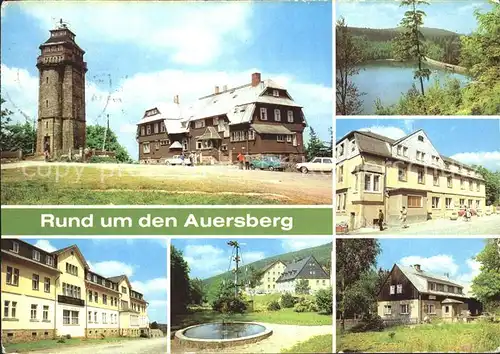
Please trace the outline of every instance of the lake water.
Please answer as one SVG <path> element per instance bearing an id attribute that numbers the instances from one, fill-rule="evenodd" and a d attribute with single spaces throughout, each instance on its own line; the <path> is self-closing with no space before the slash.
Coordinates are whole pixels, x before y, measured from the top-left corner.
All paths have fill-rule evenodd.
<path id="1" fill-rule="evenodd" d="M 354 76 L 352 79 L 357 86 L 360 92 L 367 93 L 360 98 L 363 100 L 363 114 L 375 114 L 375 99 L 380 98 L 384 106 L 391 104 L 397 103 L 402 94 L 407 92 L 411 87 L 414 82 L 419 90 L 420 86 L 419 81 L 413 79 L 414 74 L 413 72 L 416 68 L 416 64 L 386 61 L 378 61 L 365 64 L 360 68 L 359 74 Z M 431 66 L 430 67 L 432 73 L 429 80 L 424 80 L 424 89 L 430 85 L 437 77 L 443 84 L 445 77 L 454 77 L 465 83 L 468 80 L 466 76 Z"/>

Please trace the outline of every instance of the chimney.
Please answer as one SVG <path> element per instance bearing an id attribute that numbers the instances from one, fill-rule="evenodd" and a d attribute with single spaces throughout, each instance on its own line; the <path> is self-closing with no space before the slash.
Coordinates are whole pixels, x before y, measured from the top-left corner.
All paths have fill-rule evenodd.
<path id="1" fill-rule="evenodd" d="M 229 86 L 225 85 L 224 84 L 223 89 L 224 92 L 227 91 L 228 87 Z"/>
<path id="2" fill-rule="evenodd" d="M 421 272 L 421 265 L 419 264 L 415 264 L 414 267 L 415 270 L 419 272 Z"/>
<path id="3" fill-rule="evenodd" d="M 174 96 L 174 100 L 173 100 L 175 104 L 179 104 L 179 97 L 180 96 L 176 95 Z"/>
<path id="4" fill-rule="evenodd" d="M 253 87 L 254 87 L 260 84 L 261 80 L 261 74 L 259 73 L 253 73 L 251 77 L 251 83 Z"/>
<path id="5" fill-rule="evenodd" d="M 449 273 L 444 273 L 444 276 L 447 278 L 449 278 Z"/>
<path id="6" fill-rule="evenodd" d="M 219 86 L 215 86 L 215 94 L 218 94 L 219 92 Z"/>

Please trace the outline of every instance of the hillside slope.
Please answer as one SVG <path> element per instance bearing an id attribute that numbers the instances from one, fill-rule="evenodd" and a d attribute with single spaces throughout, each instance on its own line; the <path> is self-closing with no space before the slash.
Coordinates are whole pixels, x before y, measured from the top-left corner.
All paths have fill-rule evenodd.
<path id="1" fill-rule="evenodd" d="M 286 263 L 301 259 L 311 255 L 313 255 L 323 267 L 324 266 L 331 261 L 332 247 L 332 243 L 326 244 L 301 250 L 287 253 L 270 257 L 248 264 L 242 264 L 243 269 L 251 266 L 257 269 L 262 269 L 267 265 L 279 259 Z M 203 282 L 209 286 L 213 283 L 221 279 L 232 277 L 232 273 L 226 272 L 203 280 Z M 243 262 L 245 259 L 244 248 L 242 254 Z"/>
<path id="2" fill-rule="evenodd" d="M 376 29 L 372 28 L 349 27 L 349 31 L 355 36 L 364 36 L 369 41 L 390 41 L 396 37 L 400 30 L 399 28 Z M 420 30 L 425 38 L 437 38 L 454 37 L 458 37 L 462 35 L 460 34 L 447 30 L 434 28 L 422 27 Z"/>

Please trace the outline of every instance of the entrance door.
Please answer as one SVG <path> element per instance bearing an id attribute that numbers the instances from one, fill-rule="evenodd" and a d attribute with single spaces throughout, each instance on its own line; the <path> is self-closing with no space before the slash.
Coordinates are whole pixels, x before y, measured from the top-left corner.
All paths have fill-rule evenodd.
<path id="1" fill-rule="evenodd" d="M 45 136 L 43 142 L 43 151 L 46 152 L 44 151 L 50 152 L 50 136 Z"/>
<path id="2" fill-rule="evenodd" d="M 355 213 L 353 212 L 350 213 L 349 230 L 354 230 L 355 224 Z"/>

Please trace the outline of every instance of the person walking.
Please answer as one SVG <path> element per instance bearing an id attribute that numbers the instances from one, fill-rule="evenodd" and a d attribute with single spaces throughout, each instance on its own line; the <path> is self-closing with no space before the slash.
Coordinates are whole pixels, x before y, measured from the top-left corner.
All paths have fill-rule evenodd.
<path id="1" fill-rule="evenodd" d="M 470 207 L 467 207 L 466 205 L 465 214 L 466 221 L 470 221 L 471 219 L 471 211 Z"/>
<path id="2" fill-rule="evenodd" d="M 380 231 L 383 231 L 384 229 L 383 225 L 384 219 L 384 215 L 381 209 L 379 211 L 378 219 L 378 223 Z"/>
<path id="3" fill-rule="evenodd" d="M 402 223 L 402 228 L 408 228 L 407 221 L 407 210 L 405 206 L 403 206 L 401 212 L 400 218 Z"/>
<path id="4" fill-rule="evenodd" d="M 50 145 L 48 141 L 46 141 L 44 145 L 44 156 L 45 162 L 49 161 L 50 157 Z"/>
<path id="5" fill-rule="evenodd" d="M 237 156 L 237 159 L 239 163 L 239 169 L 242 170 L 243 170 L 244 165 L 245 161 L 245 157 L 244 156 L 240 151 Z"/>

